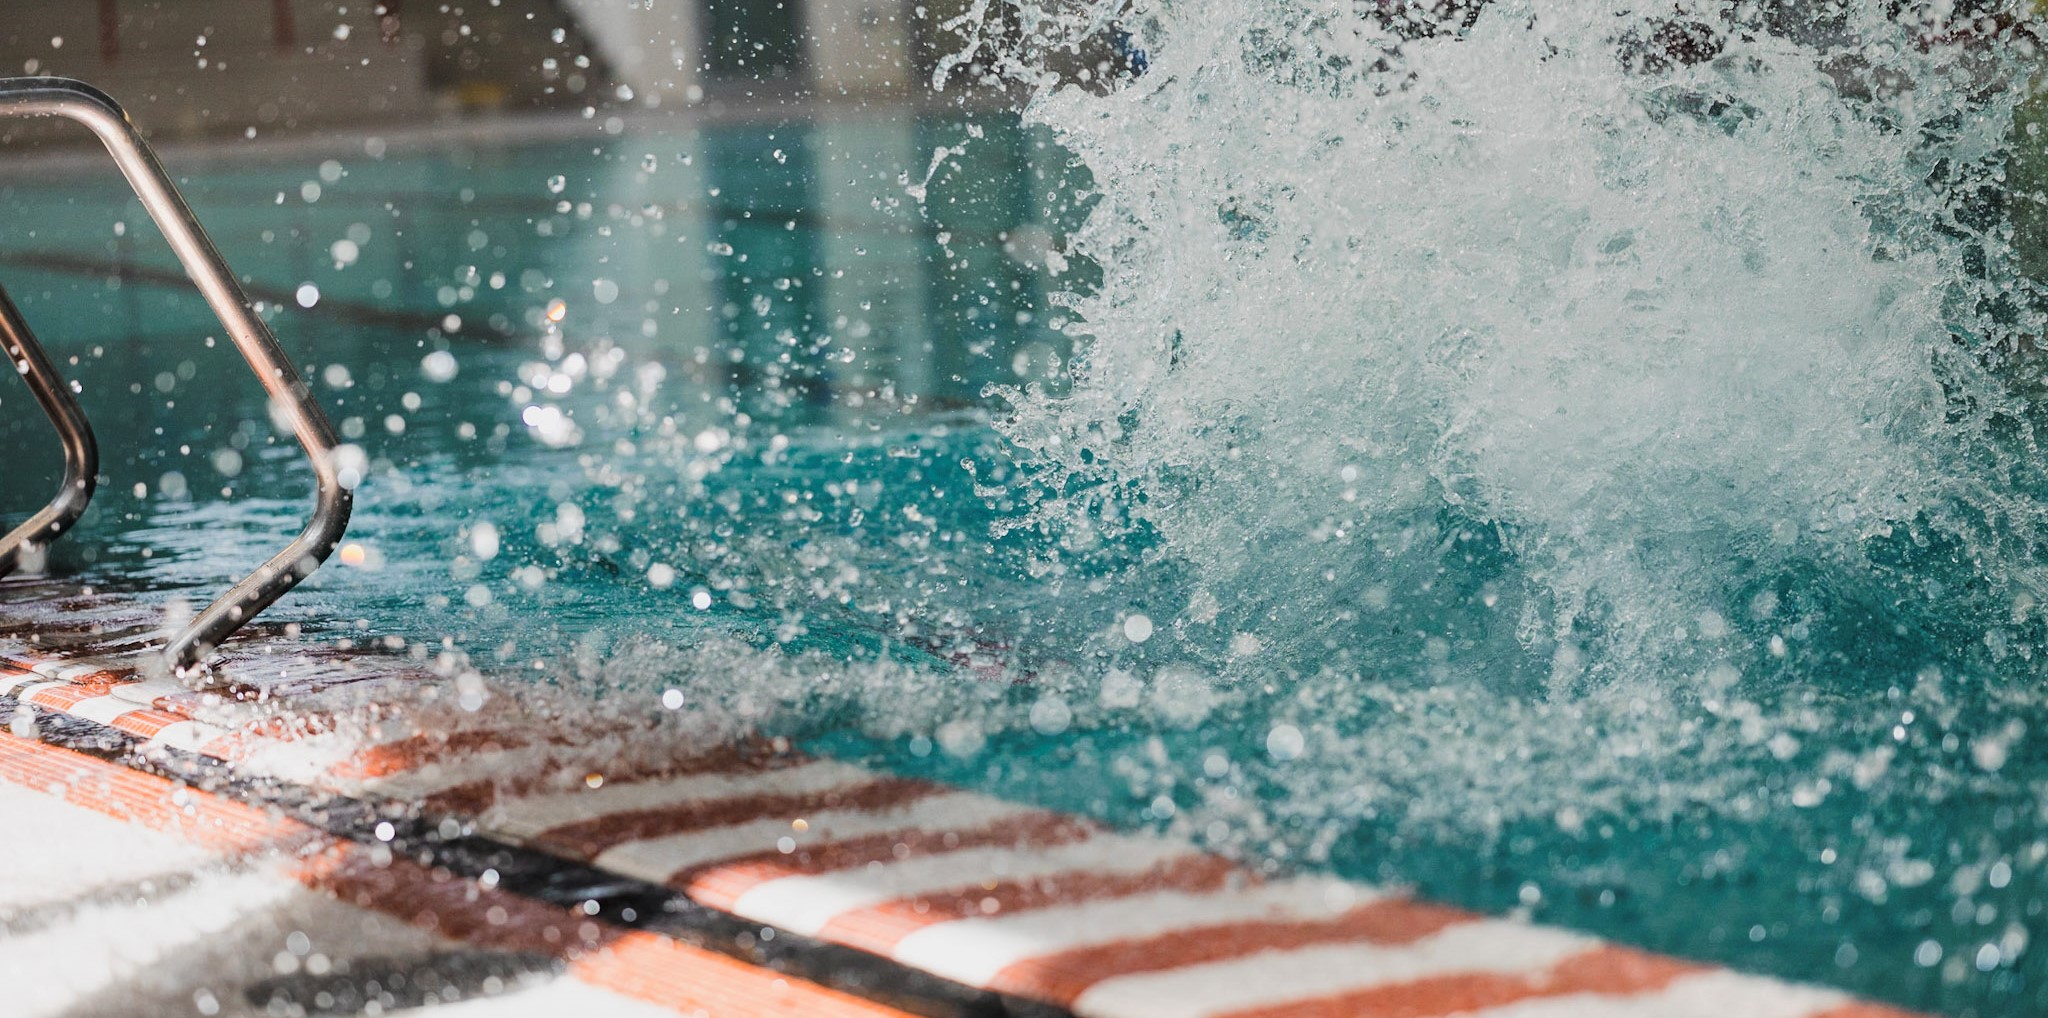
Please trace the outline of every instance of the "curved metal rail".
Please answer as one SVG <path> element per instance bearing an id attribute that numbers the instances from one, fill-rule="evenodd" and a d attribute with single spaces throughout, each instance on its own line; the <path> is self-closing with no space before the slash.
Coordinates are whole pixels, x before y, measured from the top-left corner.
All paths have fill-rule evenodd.
<path id="1" fill-rule="evenodd" d="M 208 606 L 171 639 L 164 653 L 169 664 L 180 676 L 201 672 L 206 659 L 220 643 L 317 569 L 337 545 L 347 525 L 353 496 L 340 478 L 335 455 L 338 443 L 331 425 L 169 177 L 119 105 L 110 96 L 82 82 L 62 77 L 0 78 L 0 118 L 60 117 L 85 125 L 101 141 L 239 351 L 260 379 L 278 416 L 285 419 L 313 465 L 317 486 L 315 510 L 305 530 L 290 544 Z"/>
<path id="2" fill-rule="evenodd" d="M 57 431 L 64 451 L 64 476 L 57 496 L 28 520 L 0 538 L 0 578 L 11 574 L 30 556 L 70 529 L 87 508 L 96 484 L 98 453 L 93 432 L 76 398 L 4 289 L 0 289 L 0 347 L 17 373 L 25 379 L 35 399 Z"/>

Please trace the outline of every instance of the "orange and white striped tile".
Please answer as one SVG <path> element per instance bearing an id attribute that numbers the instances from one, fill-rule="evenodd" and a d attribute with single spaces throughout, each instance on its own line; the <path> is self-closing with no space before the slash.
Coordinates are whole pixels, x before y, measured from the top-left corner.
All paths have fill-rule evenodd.
<path id="1" fill-rule="evenodd" d="M 157 744 L 218 755 L 242 773 L 457 813 L 480 834 L 679 891 L 702 904 L 775 928 L 834 942 L 959 984 L 1034 999 L 1091 1018 L 1274 1018 L 1319 1015 L 1658 1018 L 1739 1014 L 1770 1018 L 1880 1018 L 1902 1014 L 1834 992 L 1662 957 L 1563 930 L 1474 915 L 1355 882 L 1316 876 L 1263 877 L 1178 839 L 1117 833 L 1082 818 L 830 760 L 719 748 L 635 779 L 561 780 L 551 772 L 576 740 L 541 720 L 506 711 L 440 731 L 417 723 L 287 730 L 246 703 L 199 700 L 167 680 L 143 679 L 111 662 L 38 658 L 14 652 L 15 667 L 0 666 L 0 694 L 97 722 Z M 296 689 L 320 686 L 311 669 L 291 679 Z"/>

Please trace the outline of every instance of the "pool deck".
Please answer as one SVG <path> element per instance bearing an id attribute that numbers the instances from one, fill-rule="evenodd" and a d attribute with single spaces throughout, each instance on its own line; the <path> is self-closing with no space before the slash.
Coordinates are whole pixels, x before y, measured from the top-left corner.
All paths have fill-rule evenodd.
<path id="1" fill-rule="evenodd" d="M 225 694 L 201 694 L 149 672 L 159 619 L 144 604 L 49 582 L 0 582 L 0 806 L 32 819 L 7 840 L 17 859 L 48 825 L 72 847 L 44 867 L 59 890 L 28 880 L 0 886 L 0 957 L 16 970 L 79 964 L 72 925 L 110 924 L 140 896 L 182 914 L 224 894 L 277 903 L 283 916 L 225 947 L 196 932 L 161 953 L 139 946 L 105 962 L 191 1013 L 263 1013 L 265 994 L 302 1002 L 408 957 L 479 1014 L 548 1013 L 763 1015 L 1078 1015 L 1100 1018 L 1483 1015 L 1492 1018 L 1901 1018 L 1908 1012 L 1859 1002 L 1839 992 L 1663 957 L 1565 930 L 1459 911 L 1381 888 L 1319 875 L 1263 874 L 1174 837 L 1121 833 L 1076 817 L 745 740 L 625 769 L 592 767 L 584 735 L 502 697 L 464 703 L 453 677 L 408 654 L 259 635 L 236 640 L 221 667 Z M 323 974 L 303 967 L 317 941 Z M 133 890 L 145 877 L 171 890 Z"/>

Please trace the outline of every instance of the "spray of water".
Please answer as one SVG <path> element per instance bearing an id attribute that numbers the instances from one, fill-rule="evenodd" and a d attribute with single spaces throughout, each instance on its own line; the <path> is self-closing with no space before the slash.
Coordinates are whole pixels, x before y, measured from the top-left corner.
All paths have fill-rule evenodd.
<path id="1" fill-rule="evenodd" d="M 1877 3 L 1798 13 L 1719 3 L 1667 10 L 1626 3 L 1509 3 L 1389 16 L 1386 5 L 1181 1 L 1119 12 L 1150 67 L 1118 89 L 1048 88 L 1032 107 L 1092 169 L 1103 194 L 1078 248 L 1107 268 L 1102 289 L 1075 300 L 1087 343 L 1069 395 L 1018 394 L 1008 430 L 1070 494 L 1042 506 L 1038 522 L 1061 531 L 1149 527 L 1239 624 L 1311 653 L 1329 653 L 1378 614 L 1425 639 L 1447 636 L 1433 582 L 1490 572 L 1480 596 L 1539 664 L 1549 694 L 1734 666 L 1783 635 L 1785 585 L 1847 584 L 1855 598 L 1897 599 L 1871 559 L 1878 549 L 1939 543 L 1968 560 L 1973 599 L 1949 585 L 1912 611 L 1950 620 L 2033 598 L 2042 578 L 2027 561 L 2042 533 L 2011 383 L 2030 369 L 2002 352 L 2031 327 L 2006 232 L 1985 223 L 1979 190 L 2001 167 L 2030 43 L 2008 26 L 1937 38 L 1927 24 Z M 1033 23 L 1042 38 L 1107 16 L 1068 13 Z"/>
<path id="2" fill-rule="evenodd" d="M 634 576 L 661 562 L 671 583 L 754 613 L 735 643 L 687 633 L 588 649 L 570 680 L 604 695 L 616 681 L 670 687 L 717 732 L 767 725 L 803 739 L 855 731 L 982 778 L 1012 737 L 1021 760 L 1057 737 L 1098 741 L 1112 783 L 1164 816 L 1250 853 L 1315 857 L 1374 819 L 1492 830 L 1534 818 L 1572 828 L 1594 815 L 1667 818 L 1695 808 L 1753 817 L 1784 806 L 1924 810 L 1961 790 L 2012 790 L 2013 711 L 2037 704 L 2046 490 L 2035 450 L 2039 293 L 2023 271 L 2026 189 L 2011 184 L 2015 114 L 2037 59 L 2024 23 L 1863 3 L 1800 6 L 1502 0 L 1428 8 L 1280 0 L 1047 4 L 985 31 L 972 63 L 1036 88 L 1026 116 L 1053 129 L 1094 178 L 1093 211 L 1062 256 L 1100 268 L 1100 285 L 1063 294 L 1078 344 L 1068 385 L 1003 391 L 1002 450 L 974 441 L 856 452 L 798 434 L 745 456 L 842 464 L 817 500 L 728 534 L 723 514 L 763 497 L 712 468 L 725 442 L 648 429 L 635 461 L 604 467 L 629 508 L 683 492 L 680 514 L 645 514 L 618 528 Z M 1092 782 L 1075 807 L 1133 818 Z M 1899 725 L 1939 726 L 1917 763 Z M 940 496 L 966 470 L 986 502 Z M 916 506 L 870 517 L 883 490 Z"/>

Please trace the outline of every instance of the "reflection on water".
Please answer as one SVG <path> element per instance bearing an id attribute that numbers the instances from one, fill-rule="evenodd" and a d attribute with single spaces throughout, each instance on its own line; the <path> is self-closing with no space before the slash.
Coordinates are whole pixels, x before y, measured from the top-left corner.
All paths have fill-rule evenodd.
<path id="1" fill-rule="evenodd" d="M 851 117 L 702 123 L 685 130 L 627 130 L 616 124 L 574 125 L 565 137 L 454 143 L 418 136 L 226 161 L 173 152 L 166 161 L 350 445 L 368 465 L 347 553 L 295 596 L 303 621 L 394 626 L 423 604 L 439 614 L 421 637 L 461 636 L 495 649 L 524 634 L 514 612 L 545 607 L 561 641 L 635 619 L 668 629 L 674 607 L 617 589 L 660 561 L 684 603 L 695 589 L 754 603 L 780 570 L 817 571 L 823 535 L 801 518 L 735 527 L 735 519 L 776 503 L 790 462 L 805 485 L 826 483 L 858 517 L 837 554 L 887 575 L 898 546 L 873 539 L 951 516 L 954 535 L 988 529 L 971 472 L 948 471 L 946 507 L 907 517 L 874 506 L 902 465 L 988 454 L 992 438 L 969 416 L 988 386 L 1061 386 L 1069 342 L 1048 293 L 1084 283 L 1058 255 L 1080 185 L 1069 158 L 1011 115 L 958 111 L 936 116 L 865 110 Z M 0 178 L 0 276 L 77 385 L 102 442 L 103 487 L 77 534 L 52 550 L 54 570 L 88 570 L 103 584 L 195 599 L 231 580 L 256 548 L 295 528 L 306 480 L 295 447 L 270 428 L 258 394 L 140 210 L 105 165 L 64 154 Z M 35 507 L 59 461 L 25 392 L 0 391 L 0 433 L 20 449 L 0 510 L 15 519 Z M 882 615 L 897 638 L 934 642 L 914 570 Z M 774 639 L 766 610 L 719 620 Z M 505 536 L 480 556 L 473 520 Z M 776 612 L 830 611 L 779 597 Z M 943 629 L 968 625 L 945 605 Z"/>
<path id="2" fill-rule="evenodd" d="M 1044 136 L 999 113 L 916 118 L 869 114 L 857 119 L 709 124 L 683 133 L 590 132 L 577 140 L 445 147 L 414 138 L 401 153 L 379 138 L 345 151 L 227 163 L 187 160 L 186 193 L 255 296 L 272 306 L 274 328 L 315 378 L 358 362 L 375 378 L 394 348 L 531 347 L 553 327 L 575 342 L 608 342 L 666 367 L 698 388 L 697 400 L 734 399 L 756 414 L 855 412 L 874 403 L 911 411 L 972 403 L 987 384 L 1058 383 L 1068 342 L 1046 301 L 1045 260 L 1076 215 L 1074 170 Z M 100 347 L 83 371 L 133 380 L 180 373 L 161 394 L 198 377 L 202 337 L 213 327 L 137 207 L 102 166 L 64 161 L 58 174 L 17 173 L 0 181 L 10 219 L 1 260 L 8 284 L 53 344 L 70 351 Z M 95 416 L 136 411 L 131 403 L 94 408 Z"/>
<path id="3" fill-rule="evenodd" d="M 377 582 L 338 562 L 300 594 L 303 617 L 404 612 L 422 602 L 459 614 L 486 605 L 494 575 L 504 590 L 583 605 L 552 618 L 571 633 L 667 609 L 603 593 L 621 575 L 644 574 L 660 525 L 621 526 L 620 537 L 535 541 L 533 525 L 500 518 L 507 553 L 495 563 L 462 554 L 464 518 L 553 514 L 592 496 L 579 449 L 615 457 L 607 476 L 634 470 L 635 442 L 649 473 L 675 472 L 665 441 L 708 463 L 797 428 L 902 430 L 936 411 L 971 406 L 987 384 L 1060 384 L 1066 347 L 1042 268 L 1073 208 L 1058 151 L 1010 116 L 708 123 L 686 133 L 606 133 L 573 139 L 448 146 L 367 139 L 346 149 L 247 161 L 194 162 L 186 193 L 269 317 L 346 440 L 371 463 L 351 534 Z M 101 441 L 104 485 L 77 535 L 53 549 L 54 569 L 93 568 L 105 583 L 204 597 L 249 566 L 246 548 L 281 540 L 295 525 L 305 484 L 295 449 L 268 425 L 256 391 L 138 208 L 103 165 L 17 174 L 1 185 L 0 276 L 81 389 Z M 56 452 L 25 393 L 0 391 L 0 433 L 20 448 L 1 493 L 6 520 L 31 510 L 56 475 Z M 761 561 L 693 566 L 661 553 L 707 589 L 744 590 Z M 609 548 L 588 563 L 579 556 L 549 567 L 538 584 L 513 554 Z M 446 632 L 469 632 L 458 618 L 440 622 Z"/>

